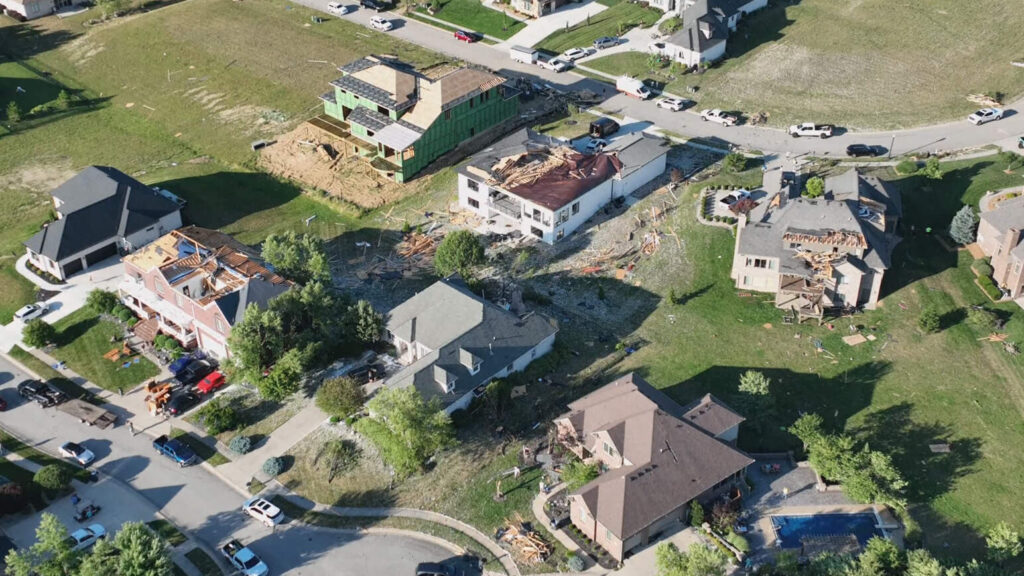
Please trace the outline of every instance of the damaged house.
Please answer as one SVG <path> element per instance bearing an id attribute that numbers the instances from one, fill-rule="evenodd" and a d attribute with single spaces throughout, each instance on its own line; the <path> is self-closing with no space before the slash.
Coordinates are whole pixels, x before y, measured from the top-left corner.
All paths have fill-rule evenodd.
<path id="1" fill-rule="evenodd" d="M 739 220 L 731 275 L 738 289 L 775 293 L 777 307 L 792 312 L 800 321 L 807 318 L 822 319 L 829 309 L 848 307 L 876 308 L 883 277 L 890 266 L 893 249 L 899 241 L 896 230 L 901 213 L 901 204 L 898 192 L 877 178 L 866 176 L 854 169 L 842 174 L 825 179 L 825 194 L 816 200 L 799 196 L 792 173 L 769 173 L 765 176 L 783 178 L 780 192 Z"/>
<path id="2" fill-rule="evenodd" d="M 601 152 L 585 155 L 561 140 L 539 134 L 524 128 L 477 154 L 458 170 L 459 206 L 507 229 L 530 235 L 550 244 L 570 234 L 611 201 L 627 196 L 665 172 L 668 148 L 664 140 L 640 133 L 630 134 L 617 138 Z"/>

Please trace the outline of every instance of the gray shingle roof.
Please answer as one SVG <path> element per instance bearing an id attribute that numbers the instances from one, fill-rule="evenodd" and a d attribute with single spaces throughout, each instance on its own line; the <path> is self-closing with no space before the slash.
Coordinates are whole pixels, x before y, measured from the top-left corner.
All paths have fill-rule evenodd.
<path id="1" fill-rule="evenodd" d="M 405 103 L 405 106 L 400 107 L 397 102 L 391 96 L 389 92 L 352 76 L 344 76 L 331 82 L 332 85 L 352 93 L 358 96 L 390 109 L 395 110 L 407 107 L 416 101 L 413 99 Z"/>
<path id="2" fill-rule="evenodd" d="M 114 168 L 92 165 L 53 190 L 50 194 L 64 203 L 57 209 L 63 217 L 50 223 L 24 243 L 27 248 L 52 260 L 58 261 L 102 242 L 124 237 L 155 224 L 162 218 L 180 210 L 179 206 L 147 186 Z"/>
<path id="3" fill-rule="evenodd" d="M 404 340 L 419 342 L 433 351 L 388 379 L 384 384 L 390 387 L 416 387 L 425 399 L 437 398 L 445 405 L 450 404 L 478 386 L 485 383 L 557 331 L 549 320 L 537 314 L 531 314 L 521 318 L 471 293 L 457 277 L 450 277 L 437 282 L 393 310 L 387 323 L 388 331 Z M 439 367 L 448 380 L 455 379 L 452 392 L 445 393 L 436 379 Z M 477 374 L 471 374 L 464 360 L 474 356 L 481 362 Z"/>
<path id="4" fill-rule="evenodd" d="M 291 284 L 281 283 L 275 284 L 263 278 L 250 278 L 242 288 L 220 297 L 215 301 L 217 306 L 232 326 L 241 321 L 247 308 L 251 305 L 256 305 L 265 310 L 272 299 L 286 292 L 291 288 Z"/>
<path id="5" fill-rule="evenodd" d="M 392 123 L 391 119 L 383 114 L 375 110 L 360 106 L 351 111 L 347 118 L 348 122 L 362 126 L 372 131 L 378 131 Z"/>
<path id="6" fill-rule="evenodd" d="M 614 140 L 610 146 L 605 148 L 605 152 L 616 154 L 622 164 L 622 168 L 619 174 L 623 178 L 642 168 L 659 157 L 668 153 L 669 147 L 664 139 L 648 135 L 641 132 L 636 132 Z"/>
<path id="7" fill-rule="evenodd" d="M 1015 228 L 1019 229 L 1024 228 L 1024 196 L 1005 200 L 999 203 L 997 209 L 982 213 L 980 218 L 996 229 L 1000 234 L 1004 234 L 1011 228 Z"/>

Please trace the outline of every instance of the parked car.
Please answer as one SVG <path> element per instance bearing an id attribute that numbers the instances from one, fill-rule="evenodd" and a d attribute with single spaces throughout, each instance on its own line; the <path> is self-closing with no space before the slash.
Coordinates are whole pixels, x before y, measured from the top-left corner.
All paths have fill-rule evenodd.
<path id="1" fill-rule="evenodd" d="M 847 156 L 856 157 L 866 156 L 873 157 L 878 156 L 880 152 L 877 148 L 869 145 L 861 144 L 853 144 L 847 147 L 846 152 Z"/>
<path id="2" fill-rule="evenodd" d="M 969 122 L 975 125 L 979 125 L 996 120 L 1001 119 L 1004 113 L 1003 110 L 996 108 L 984 108 L 972 114 L 967 118 Z"/>
<path id="3" fill-rule="evenodd" d="M 538 65 L 546 69 L 558 72 L 562 72 L 569 69 L 571 67 L 571 63 L 565 60 L 558 58 L 552 58 L 548 60 L 539 60 Z"/>
<path id="4" fill-rule="evenodd" d="M 372 27 L 378 30 L 385 31 L 389 31 L 393 29 L 393 25 L 390 20 L 381 16 L 373 16 L 370 22 Z"/>
<path id="5" fill-rule="evenodd" d="M 192 391 L 180 391 L 176 393 L 173 393 L 170 399 L 165 406 L 164 409 L 167 413 L 174 416 L 178 416 L 184 413 L 201 402 L 201 397 L 196 393 Z"/>
<path id="6" fill-rule="evenodd" d="M 154 448 L 160 453 L 170 458 L 179 464 L 180 467 L 184 467 L 194 463 L 197 457 L 193 450 L 179 440 L 170 438 L 166 435 L 162 435 L 153 441 Z"/>
<path id="7" fill-rule="evenodd" d="M 617 37 L 606 36 L 596 39 L 593 43 L 593 47 L 598 50 L 616 46 L 620 43 L 620 39 Z"/>
<path id="8" fill-rule="evenodd" d="M 25 322 L 40 317 L 48 311 L 48 305 L 44 302 L 38 302 L 40 303 L 29 304 L 21 308 L 15 312 L 14 317 Z"/>
<path id="9" fill-rule="evenodd" d="M 231 540 L 221 548 L 221 552 L 233 567 L 246 576 L 266 576 L 269 570 L 266 564 L 250 549 L 241 544 L 238 540 Z"/>
<path id="10" fill-rule="evenodd" d="M 176 359 L 169 364 L 168 368 L 171 373 L 176 376 L 184 370 L 193 359 L 191 355 L 187 354 Z"/>
<path id="11" fill-rule="evenodd" d="M 648 45 L 648 51 L 652 53 L 659 54 L 664 54 L 667 47 L 666 43 L 662 42 L 653 42 Z"/>
<path id="12" fill-rule="evenodd" d="M 329 2 L 327 5 L 327 9 L 329 13 L 337 15 L 344 15 L 349 13 L 350 9 L 348 5 L 345 5 L 338 2 Z"/>
<path id="13" fill-rule="evenodd" d="M 183 385 L 186 386 L 194 384 L 202 379 L 215 370 L 214 366 L 209 360 L 191 360 L 186 367 L 176 375 L 176 379 Z"/>
<path id="14" fill-rule="evenodd" d="M 469 43 L 477 42 L 481 39 L 481 35 L 471 31 L 457 30 L 454 33 L 454 38 L 457 40 Z"/>
<path id="15" fill-rule="evenodd" d="M 588 134 L 594 138 L 601 138 L 615 133 L 620 129 L 620 125 L 613 119 L 606 117 L 601 117 L 592 121 L 589 127 Z"/>
<path id="16" fill-rule="evenodd" d="M 675 111 L 680 111 L 688 107 L 694 103 L 689 100 L 678 98 L 667 98 L 658 99 L 656 104 L 659 107 Z"/>
<path id="17" fill-rule="evenodd" d="M 106 537 L 106 530 L 101 524 L 92 524 L 89 527 L 77 530 L 70 534 L 69 541 L 73 550 L 78 551 L 86 549 L 94 545 L 97 541 Z"/>
<path id="18" fill-rule="evenodd" d="M 4 411 L 7 409 L 8 405 L 6 400 L 1 397 L 0 398 L 0 411 Z"/>
<path id="19" fill-rule="evenodd" d="M 709 110 L 703 110 L 700 115 L 703 120 L 715 122 L 727 126 L 734 126 L 737 122 L 737 117 L 730 115 L 719 109 L 711 109 Z"/>
<path id="20" fill-rule="evenodd" d="M 608 145 L 608 141 L 603 139 L 597 138 L 592 138 L 585 147 L 585 152 L 592 154 L 594 154 L 601 151 Z"/>
<path id="21" fill-rule="evenodd" d="M 242 512 L 259 521 L 268 527 L 272 527 L 283 522 L 284 515 L 280 508 L 274 505 L 265 499 L 257 496 L 246 501 L 242 507 Z"/>
<path id="22" fill-rule="evenodd" d="M 584 48 L 571 48 L 563 53 L 560 57 L 565 60 L 572 62 L 587 56 L 590 52 Z"/>
<path id="23" fill-rule="evenodd" d="M 386 5 L 376 0 L 360 0 L 359 5 L 364 8 L 371 9 L 377 12 L 383 11 L 387 9 Z"/>
<path id="24" fill-rule="evenodd" d="M 18 393 L 25 399 L 36 402 L 44 408 L 57 405 L 67 400 L 67 395 L 55 387 L 51 384 L 42 382 L 38 380 L 25 380 L 17 385 Z"/>
<path id="25" fill-rule="evenodd" d="M 425 562 L 417 565 L 416 572 L 416 576 L 455 576 L 456 572 L 454 566 L 441 564 L 432 562 Z"/>
<path id="26" fill-rule="evenodd" d="M 368 364 L 352 370 L 345 375 L 350 378 L 360 385 L 365 384 L 383 377 L 384 373 L 384 368 L 380 365 Z"/>
<path id="27" fill-rule="evenodd" d="M 209 394 L 225 385 L 226 381 L 224 374 L 220 371 L 214 371 L 203 378 L 196 387 L 197 392 L 204 394 Z"/>
<path id="28" fill-rule="evenodd" d="M 82 466 L 86 466 L 95 460 L 95 455 L 91 451 L 77 443 L 71 442 L 66 442 L 58 448 L 61 456 L 74 459 Z"/>
<path id="29" fill-rule="evenodd" d="M 793 137 L 812 137 L 827 138 L 833 135 L 833 126 L 829 125 L 819 125 L 812 123 L 803 123 L 790 126 L 788 132 Z"/>

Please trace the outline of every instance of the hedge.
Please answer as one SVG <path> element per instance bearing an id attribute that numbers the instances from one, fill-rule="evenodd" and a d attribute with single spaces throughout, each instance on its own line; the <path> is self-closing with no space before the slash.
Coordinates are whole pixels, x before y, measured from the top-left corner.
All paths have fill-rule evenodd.
<path id="1" fill-rule="evenodd" d="M 1002 292 L 994 283 L 992 279 L 988 276 L 978 276 L 977 282 L 983 292 L 993 300 L 997 301 L 1002 298 Z"/>

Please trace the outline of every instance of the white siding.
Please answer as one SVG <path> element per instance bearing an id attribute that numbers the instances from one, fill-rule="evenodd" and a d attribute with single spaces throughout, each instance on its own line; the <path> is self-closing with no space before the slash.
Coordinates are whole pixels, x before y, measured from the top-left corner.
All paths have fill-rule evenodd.
<path id="1" fill-rule="evenodd" d="M 176 211 L 161 218 L 157 224 L 138 231 L 125 237 L 122 244 L 129 252 L 135 251 L 171 231 L 182 227 L 182 223 L 180 211 Z"/>
<path id="2" fill-rule="evenodd" d="M 568 220 L 553 228 L 551 240 L 544 240 L 550 243 L 556 241 L 558 232 L 562 232 L 562 237 L 568 236 L 613 199 L 613 180 L 609 179 L 594 188 L 554 213 L 554 218 L 553 222 L 557 222 L 559 214 L 564 210 L 568 211 Z M 578 212 L 573 214 L 572 206 L 577 203 L 579 204 Z"/>
<path id="3" fill-rule="evenodd" d="M 463 174 L 458 174 L 458 183 L 459 206 L 480 216 L 486 218 L 490 217 L 490 212 L 488 206 L 488 187 L 484 184 L 473 180 L 471 185 L 471 180 Z M 475 207 L 470 204 L 470 200 L 474 200 L 479 205 Z M 469 187 L 473 184 L 476 184 L 478 190 L 473 190 Z"/>
<path id="4" fill-rule="evenodd" d="M 653 160 L 643 167 L 637 170 L 621 180 L 617 178 L 613 180 L 613 193 L 614 197 L 619 197 L 628 195 L 632 193 L 655 178 L 661 175 L 666 170 L 667 152 Z"/>

